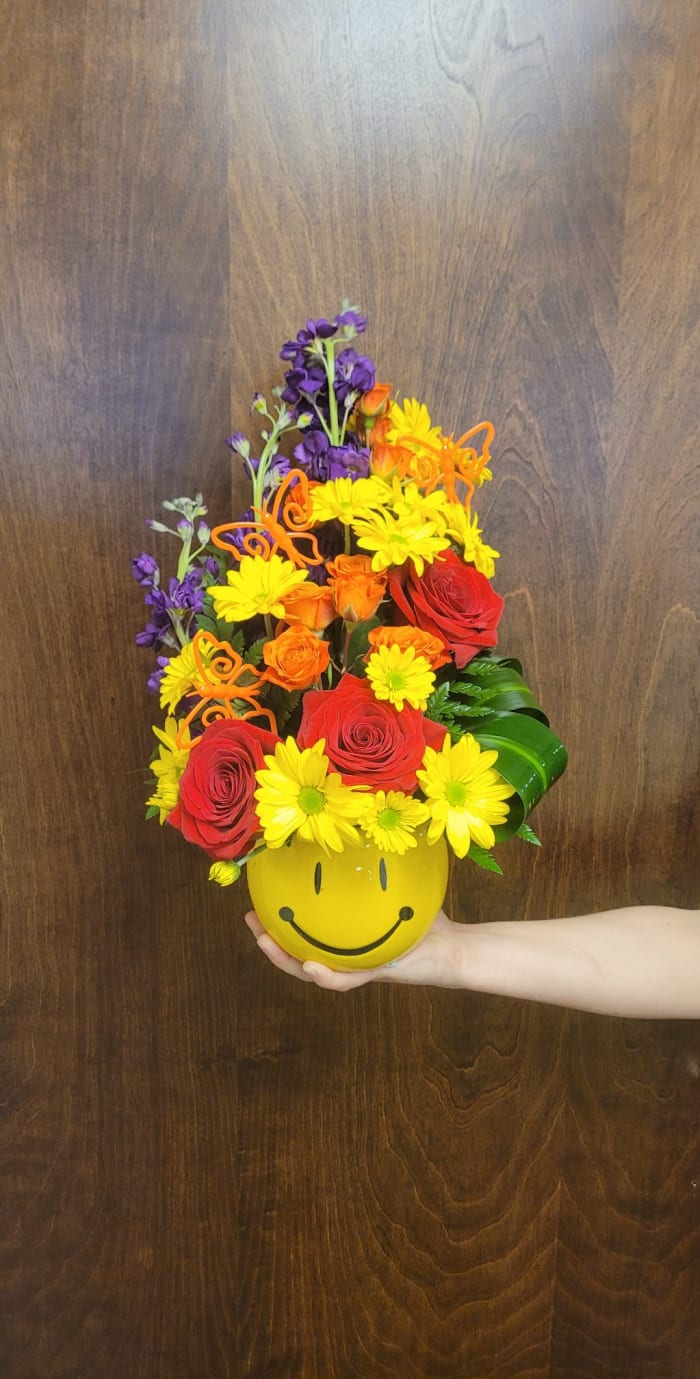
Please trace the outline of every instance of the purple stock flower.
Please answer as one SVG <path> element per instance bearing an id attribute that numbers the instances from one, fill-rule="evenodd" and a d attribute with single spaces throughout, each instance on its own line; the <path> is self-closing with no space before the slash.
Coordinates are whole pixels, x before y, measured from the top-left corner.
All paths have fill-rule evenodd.
<path id="1" fill-rule="evenodd" d="M 336 315 L 335 319 L 335 323 L 338 328 L 347 327 L 352 327 L 357 334 L 364 333 L 367 327 L 367 319 L 359 313 L 350 309 Z"/>
<path id="2" fill-rule="evenodd" d="M 163 628 L 158 626 L 154 623 L 148 622 L 143 630 L 136 634 L 135 641 L 137 645 L 153 647 L 159 644 L 162 639 Z"/>
<path id="3" fill-rule="evenodd" d="M 219 563 L 213 556 L 207 556 L 204 561 L 202 569 L 213 577 L 220 577 L 220 570 Z"/>
<path id="4" fill-rule="evenodd" d="M 367 477 L 369 472 L 369 451 L 364 448 L 356 448 L 350 445 L 339 447 L 330 447 L 328 453 L 330 479 L 347 478 L 355 479 Z"/>
<path id="5" fill-rule="evenodd" d="M 285 375 L 285 381 L 286 385 L 281 394 L 282 400 L 289 405 L 294 407 L 307 396 L 315 396 L 322 391 L 327 382 L 326 370 L 320 365 L 307 365 L 303 362 L 290 369 Z"/>
<path id="6" fill-rule="evenodd" d="M 296 339 L 285 342 L 280 352 L 280 357 L 285 360 L 293 360 L 305 350 L 313 344 L 314 340 L 331 338 L 336 332 L 336 324 L 323 317 L 317 320 L 307 319 L 306 327 L 298 332 Z"/>
<path id="7" fill-rule="evenodd" d="M 160 685 L 164 671 L 168 664 L 170 658 L 163 656 L 158 656 L 156 660 L 156 666 L 147 680 L 147 689 L 153 693 L 158 694 L 160 690 Z"/>
<path id="8" fill-rule="evenodd" d="M 168 605 L 174 609 L 185 611 L 202 612 L 204 604 L 204 590 L 202 586 L 202 569 L 193 568 L 187 573 L 182 581 L 172 578 L 169 583 Z"/>
<path id="9" fill-rule="evenodd" d="M 159 568 L 155 559 L 147 553 L 142 553 L 132 561 L 132 572 L 136 580 L 144 587 L 150 587 L 154 582 L 154 578 L 159 576 Z"/>
<path id="10" fill-rule="evenodd" d="M 352 347 L 342 351 L 337 357 L 336 364 L 335 393 L 340 401 L 345 402 L 351 392 L 360 394 L 369 390 L 374 387 L 376 371 L 373 361 L 365 356 L 359 355 Z"/>

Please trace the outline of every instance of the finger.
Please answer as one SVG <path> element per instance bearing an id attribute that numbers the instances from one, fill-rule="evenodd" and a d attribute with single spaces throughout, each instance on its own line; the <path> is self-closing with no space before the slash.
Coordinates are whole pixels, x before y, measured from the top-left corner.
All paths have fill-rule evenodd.
<path id="1" fill-rule="evenodd" d="M 316 963 L 308 962 L 303 964 L 303 973 L 317 985 L 327 990 L 344 991 L 355 989 L 379 978 L 383 969 L 368 969 L 353 971 L 338 971 Z"/>
<path id="2" fill-rule="evenodd" d="M 274 966 L 285 973 L 303 981 L 308 982 L 312 980 L 303 970 L 301 963 L 288 954 L 267 934 L 263 932 L 257 941 L 259 948 Z"/>
<path id="3" fill-rule="evenodd" d="M 255 912 L 252 911 L 247 913 L 244 917 L 246 925 L 257 939 L 265 932 L 262 925 Z"/>

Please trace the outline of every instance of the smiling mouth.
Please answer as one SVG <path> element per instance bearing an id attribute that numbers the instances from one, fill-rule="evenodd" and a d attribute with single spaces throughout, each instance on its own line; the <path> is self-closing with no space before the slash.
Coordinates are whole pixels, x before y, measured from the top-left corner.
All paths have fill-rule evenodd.
<path id="1" fill-rule="evenodd" d="M 339 956 L 350 956 L 361 955 L 371 952 L 384 944 L 396 931 L 402 922 L 413 917 L 413 910 L 405 914 L 401 913 L 398 920 L 384 935 L 370 943 L 360 947 L 350 948 L 341 948 L 324 943 L 314 938 L 305 931 L 295 922 L 293 912 L 288 906 L 284 906 L 279 909 L 280 918 L 285 922 L 289 923 L 297 934 L 313 946 L 327 953 Z"/>

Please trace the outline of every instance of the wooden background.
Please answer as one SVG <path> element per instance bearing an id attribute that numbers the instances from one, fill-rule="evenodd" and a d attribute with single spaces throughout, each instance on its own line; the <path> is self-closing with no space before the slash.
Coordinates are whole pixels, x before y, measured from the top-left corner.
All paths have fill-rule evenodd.
<path id="1" fill-rule="evenodd" d="M 503 880 L 459 867 L 450 912 L 466 920 L 547 917 L 636 902 L 696 904 L 695 548 L 698 367 L 697 89 L 700 13 L 693 0 L 255 0 L 3 0 L 0 6 L 2 567 L 3 894 L 0 1371 L 5 1379 L 691 1379 L 700 1375 L 697 1124 L 700 1047 L 698 1025 L 610 1020 L 482 996 L 380 987 L 334 996 L 284 978 L 263 960 L 240 921 L 245 899 L 207 885 L 206 867 L 175 833 L 141 821 L 154 705 L 143 690 L 151 659 L 132 645 L 143 614 L 128 568 L 162 499 L 201 488 L 221 521 L 245 498 L 222 438 L 246 418 L 251 391 L 279 381 L 278 346 L 310 314 L 333 313 L 346 293 L 370 313 L 367 347 L 402 392 L 421 396 L 448 431 L 488 415 L 498 427 L 493 481 L 477 509 L 501 558 L 496 585 L 508 600 L 500 644 L 518 657 L 570 750 L 570 769 L 534 818 L 544 849 L 511 843 Z"/>

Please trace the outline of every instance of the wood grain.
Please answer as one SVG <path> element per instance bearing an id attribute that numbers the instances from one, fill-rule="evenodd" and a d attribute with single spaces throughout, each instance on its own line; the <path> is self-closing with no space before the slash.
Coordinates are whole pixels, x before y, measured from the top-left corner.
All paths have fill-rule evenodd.
<path id="1" fill-rule="evenodd" d="M 3 714 L 0 1363 L 4 1379 L 700 1379 L 697 1025 L 618 1021 L 467 994 L 376 987 L 339 997 L 290 982 L 263 962 L 240 922 L 246 898 L 207 887 L 206 870 L 175 834 L 141 822 L 152 708 L 143 691 L 148 656 L 132 647 L 142 610 L 127 567 L 162 499 L 201 488 L 221 521 L 247 497 L 222 438 L 248 420 L 250 394 L 279 380 L 276 349 L 307 315 L 332 312 L 347 294 L 370 313 L 367 347 L 402 393 L 421 396 L 449 430 L 488 414 L 497 426 L 493 483 L 477 508 L 501 557 L 496 585 L 507 601 L 500 643 L 518 656 L 570 751 L 570 769 L 536 814 L 543 850 L 511 844 L 502 879 L 458 867 L 451 880 L 451 913 L 466 920 L 570 914 L 629 903 L 697 904 L 697 78 L 700 20 L 692 1 L 592 0 L 584 6 L 524 0 L 227 4 L 224 0 L 27 0 L 0 5 L 1 292 Z"/>

